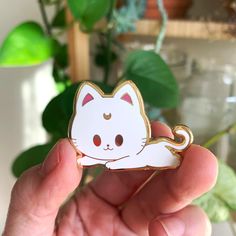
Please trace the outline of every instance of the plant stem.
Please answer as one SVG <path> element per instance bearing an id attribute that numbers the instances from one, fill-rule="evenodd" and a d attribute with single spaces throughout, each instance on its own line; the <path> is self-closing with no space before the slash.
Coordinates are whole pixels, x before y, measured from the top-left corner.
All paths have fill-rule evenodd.
<path id="1" fill-rule="evenodd" d="M 43 21 L 48 35 L 50 36 L 52 35 L 51 28 L 47 15 L 44 3 L 43 4 L 43 0 L 38 0 L 39 5 L 42 18 Z"/>
<path id="2" fill-rule="evenodd" d="M 214 135 L 204 144 L 202 145 L 207 148 L 209 148 L 210 147 L 223 137 L 223 136 L 227 134 L 236 132 L 236 122 L 234 123 L 225 129 L 219 132 Z"/>
<path id="3" fill-rule="evenodd" d="M 106 64 L 104 74 L 104 79 L 103 81 L 106 85 L 108 82 L 110 72 L 111 62 L 111 55 L 112 37 L 113 29 L 112 22 L 113 10 L 115 3 L 116 0 L 110 0 L 110 6 L 109 11 L 107 17 L 108 31 L 107 29 L 106 36 L 107 45 L 106 50 Z"/>
<path id="4" fill-rule="evenodd" d="M 166 30 L 167 26 L 168 16 L 163 3 L 163 0 L 157 0 L 158 9 L 159 9 L 161 17 L 161 28 L 159 34 L 157 38 L 155 49 L 156 53 L 159 53 L 163 43 L 164 37 L 165 39 Z"/>
<path id="5" fill-rule="evenodd" d="M 55 4 L 55 13 L 58 13 L 60 9 L 61 5 L 61 1 L 59 0 L 60 1 L 56 1 Z"/>

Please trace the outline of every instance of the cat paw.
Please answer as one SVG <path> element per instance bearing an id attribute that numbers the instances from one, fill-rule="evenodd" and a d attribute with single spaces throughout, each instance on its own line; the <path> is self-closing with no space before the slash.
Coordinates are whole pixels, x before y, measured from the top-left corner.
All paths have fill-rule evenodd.
<path id="1" fill-rule="evenodd" d="M 108 162 L 105 164 L 106 168 L 111 169 L 115 169 L 116 164 L 115 166 L 115 164 L 111 162 Z"/>
<path id="2" fill-rule="evenodd" d="M 112 162 L 107 162 L 106 164 L 106 168 L 115 170 L 119 170 L 129 168 L 131 167 L 127 166 L 127 164 L 122 162 L 123 163 L 121 163 L 117 161 L 110 161 Z"/>
<path id="3" fill-rule="evenodd" d="M 81 165 L 84 166 L 89 166 L 97 164 L 97 162 L 92 159 L 88 157 L 82 157 L 84 158 L 80 158 L 80 160 L 79 160 Z"/>
<path id="4" fill-rule="evenodd" d="M 85 158 L 80 158 L 77 162 L 81 163 L 80 164 L 80 165 L 85 166 L 91 164 L 84 159 Z"/>
<path id="5" fill-rule="evenodd" d="M 108 161 L 105 165 L 107 169 L 111 169 L 110 163 Z"/>
<path id="6" fill-rule="evenodd" d="M 172 163 L 173 166 L 178 167 L 180 164 L 180 158 L 175 158 L 175 159 Z"/>

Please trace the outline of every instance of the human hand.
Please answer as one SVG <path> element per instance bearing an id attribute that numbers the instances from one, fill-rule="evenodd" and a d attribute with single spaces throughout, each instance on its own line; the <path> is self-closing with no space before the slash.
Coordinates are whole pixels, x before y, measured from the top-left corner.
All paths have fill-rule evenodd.
<path id="1" fill-rule="evenodd" d="M 166 170 L 156 174 L 151 170 L 115 172 L 105 171 L 96 179 L 81 190 L 71 196 L 70 200 L 61 208 L 62 204 L 80 183 L 83 169 L 77 165 L 75 151 L 67 139 L 63 139 L 55 145 L 42 165 L 36 166 L 28 170 L 19 178 L 14 187 L 5 228 L 3 235 L 8 236 L 30 235 L 57 236 L 87 235 L 96 236 L 132 236 L 136 235 L 143 236 L 199 236 L 209 236 L 211 232 L 210 224 L 205 214 L 200 208 L 190 205 L 193 200 L 213 187 L 217 174 L 217 161 L 213 154 L 202 147 L 192 144 L 184 154 L 184 158 L 180 168 L 173 170 Z M 172 136 L 169 128 L 155 121 L 152 125 L 152 132 L 154 137 L 161 136 Z"/>

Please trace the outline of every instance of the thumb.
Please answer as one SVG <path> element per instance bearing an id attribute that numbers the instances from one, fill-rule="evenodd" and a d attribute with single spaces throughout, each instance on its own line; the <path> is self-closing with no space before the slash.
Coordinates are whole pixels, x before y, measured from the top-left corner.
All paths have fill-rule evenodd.
<path id="1" fill-rule="evenodd" d="M 10 205 L 4 233 L 3 235 L 9 235 L 13 236 L 18 235 L 52 235 L 54 228 L 56 216 L 61 205 L 67 198 L 70 193 L 73 192 L 78 185 L 80 181 L 82 173 L 82 168 L 78 167 L 76 159 L 76 153 L 72 146 L 67 139 L 61 140 L 55 145 L 42 165 L 35 166 L 24 173 L 16 183 L 12 191 L 11 201 Z"/>

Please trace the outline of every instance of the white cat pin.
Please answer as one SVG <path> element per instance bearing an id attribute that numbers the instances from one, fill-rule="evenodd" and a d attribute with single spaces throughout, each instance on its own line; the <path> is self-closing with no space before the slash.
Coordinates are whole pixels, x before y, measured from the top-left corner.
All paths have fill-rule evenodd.
<path id="1" fill-rule="evenodd" d="M 193 136 L 189 128 L 183 125 L 178 125 L 173 129 L 173 133 L 180 141 L 164 137 L 153 139 L 151 136 L 150 123 L 145 113 L 143 100 L 139 91 L 135 84 L 131 81 L 126 81 L 116 87 L 112 94 L 108 95 L 103 93 L 96 85 L 90 82 L 84 82 L 80 87 L 76 95 L 74 105 L 74 112 L 71 119 L 71 123 L 69 129 L 69 137 L 74 147 L 80 155 L 77 162 L 84 166 L 104 165 L 109 169 L 117 170 L 128 169 L 150 169 L 148 168 L 162 169 L 175 168 L 179 166 L 181 157 L 180 153 L 186 149 L 193 141 Z"/>

